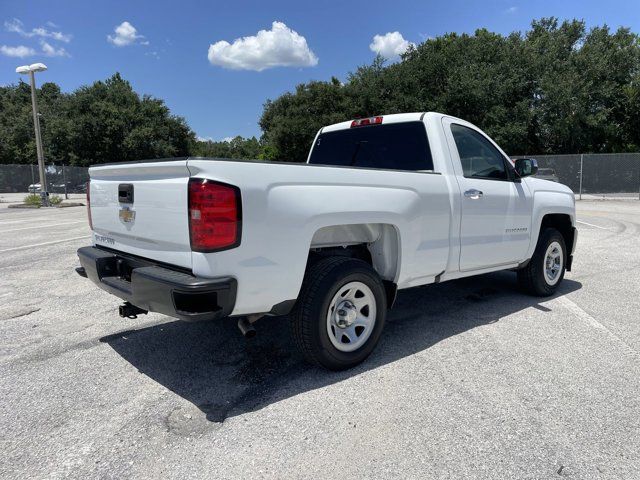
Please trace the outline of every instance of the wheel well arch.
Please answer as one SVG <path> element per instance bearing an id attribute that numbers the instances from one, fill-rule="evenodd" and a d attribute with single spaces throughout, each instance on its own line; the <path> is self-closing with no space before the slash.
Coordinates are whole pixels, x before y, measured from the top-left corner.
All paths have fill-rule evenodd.
<path id="1" fill-rule="evenodd" d="M 383 281 L 387 294 L 389 307 L 394 303 L 397 287 L 401 255 L 399 230 L 395 225 L 379 223 L 364 223 L 327 226 L 320 228 L 314 233 L 310 246 L 307 269 L 310 263 L 327 256 L 347 256 L 365 261 L 376 271 Z"/>
<path id="2" fill-rule="evenodd" d="M 542 219 L 538 236 L 547 228 L 553 228 L 559 231 L 563 237 L 567 250 L 569 253 L 573 251 L 573 245 L 575 237 L 573 223 L 569 214 L 552 213 L 550 214 L 546 214 Z"/>

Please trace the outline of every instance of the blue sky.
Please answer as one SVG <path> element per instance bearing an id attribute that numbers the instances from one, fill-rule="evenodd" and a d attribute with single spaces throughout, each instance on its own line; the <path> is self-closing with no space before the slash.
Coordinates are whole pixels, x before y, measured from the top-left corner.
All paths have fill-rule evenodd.
<path id="1" fill-rule="evenodd" d="M 406 47 L 407 42 L 418 43 L 425 38 L 453 31 L 470 33 L 482 26 L 501 33 L 527 29 L 532 19 L 547 16 L 585 19 L 589 25 L 625 26 L 640 32 L 640 2 L 615 0 L 603 1 L 581 0 L 528 2 L 511 0 L 479 1 L 376 1 L 225 1 L 104 1 L 0 0 L 0 85 L 18 82 L 15 66 L 42 61 L 50 68 L 38 76 L 38 82 L 55 81 L 67 92 L 119 71 L 138 91 L 164 99 L 174 113 L 185 117 L 198 136 L 217 140 L 236 135 L 260 135 L 258 121 L 264 102 L 308 80 L 326 80 L 335 75 L 342 79 L 359 65 L 370 63 L 375 54 L 372 48 L 390 56 Z M 235 43 L 240 37 L 255 37 Z"/>

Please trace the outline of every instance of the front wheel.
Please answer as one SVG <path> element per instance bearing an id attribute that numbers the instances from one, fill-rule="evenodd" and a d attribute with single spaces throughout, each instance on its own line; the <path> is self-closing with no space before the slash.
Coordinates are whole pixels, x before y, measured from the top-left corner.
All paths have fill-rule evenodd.
<path id="1" fill-rule="evenodd" d="M 387 308 L 385 291 L 380 276 L 363 260 L 335 256 L 322 259 L 311 265 L 306 273 L 299 298 L 291 316 L 291 324 L 294 341 L 308 362 L 333 370 L 342 370 L 350 368 L 360 363 L 368 357 L 375 347 L 380 337 L 385 321 Z"/>
<path id="2" fill-rule="evenodd" d="M 518 281 L 522 288 L 528 293 L 539 296 L 550 296 L 556 291 L 564 276 L 566 265 L 566 248 L 563 236 L 558 230 L 551 228 L 547 228 L 541 233 L 533 255 L 528 265 L 518 271 Z"/>

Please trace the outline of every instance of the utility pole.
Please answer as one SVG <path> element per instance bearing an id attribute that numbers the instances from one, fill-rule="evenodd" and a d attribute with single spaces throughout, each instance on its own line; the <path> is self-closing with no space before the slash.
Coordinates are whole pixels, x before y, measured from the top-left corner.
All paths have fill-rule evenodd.
<path id="1" fill-rule="evenodd" d="M 583 154 L 581 154 L 580 157 L 580 168 L 579 187 L 579 200 L 582 200 L 582 195 L 583 175 Z"/>
<path id="2" fill-rule="evenodd" d="M 68 199 L 67 179 L 66 174 L 65 166 L 66 165 L 62 164 L 62 169 L 63 179 L 64 189 L 65 199 Z"/>
<path id="3" fill-rule="evenodd" d="M 33 116 L 39 172 L 41 191 L 40 193 L 42 206 L 49 206 L 49 201 L 47 189 L 43 147 L 42 142 L 36 94 L 35 77 L 36 72 L 46 71 L 47 67 L 41 63 L 38 63 L 27 66 L 23 66 L 16 68 L 16 73 L 25 74 L 29 74 L 30 80 L 31 93 Z"/>

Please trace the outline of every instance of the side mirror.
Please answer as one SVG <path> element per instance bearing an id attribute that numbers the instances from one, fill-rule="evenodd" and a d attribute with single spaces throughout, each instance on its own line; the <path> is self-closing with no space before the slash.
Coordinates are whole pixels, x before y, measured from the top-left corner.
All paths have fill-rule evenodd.
<path id="1" fill-rule="evenodd" d="M 515 160 L 515 168 L 516 172 L 520 178 L 528 176 L 535 175 L 538 171 L 538 167 L 537 160 L 530 158 L 520 158 Z"/>

